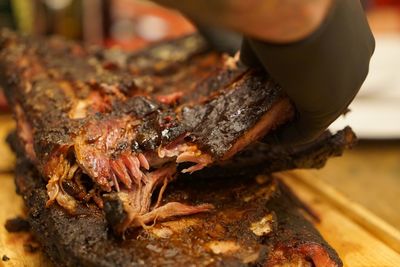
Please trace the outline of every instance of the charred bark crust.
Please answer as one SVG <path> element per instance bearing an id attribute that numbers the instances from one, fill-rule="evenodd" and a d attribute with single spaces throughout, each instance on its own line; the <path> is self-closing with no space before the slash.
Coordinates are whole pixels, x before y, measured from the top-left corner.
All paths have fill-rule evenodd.
<path id="1" fill-rule="evenodd" d="M 289 149 L 277 144 L 269 144 L 259 143 L 255 144 L 234 156 L 231 160 L 222 163 L 205 169 L 200 173 L 193 173 L 192 176 L 211 176 L 215 178 L 229 176 L 238 176 L 262 173 L 271 173 L 279 171 L 294 169 L 321 168 L 325 165 L 329 158 L 341 156 L 346 149 L 350 149 L 356 145 L 357 141 L 357 137 L 350 127 L 347 127 L 342 130 L 334 134 L 327 131 L 316 140 L 308 144 Z"/>
<path id="2" fill-rule="evenodd" d="M 324 257 L 331 261 L 332 266 L 343 266 L 337 254 L 326 242 L 305 216 L 304 206 L 283 183 L 267 175 L 255 176 L 248 167 L 249 173 L 242 172 L 241 177 L 236 176 L 214 177 L 209 173 L 201 172 L 196 176 L 180 176 L 165 193 L 165 202 L 176 201 L 185 202 L 194 205 L 206 201 L 217 207 L 213 212 L 191 216 L 157 224 L 148 229 L 137 229 L 126 233 L 125 240 L 115 237 L 107 224 L 104 213 L 96 205 L 79 205 L 77 216 L 72 216 L 56 204 L 45 209 L 47 197 L 43 180 L 33 166 L 23 158 L 23 152 L 17 150 L 18 158 L 18 165 L 16 169 L 16 183 L 18 191 L 23 197 L 29 213 L 29 220 L 32 231 L 43 246 L 44 250 L 57 266 L 188 266 L 192 264 L 199 266 L 270 266 L 267 264 L 302 263 L 314 264 L 312 257 L 313 249 L 318 248 L 317 253 L 325 253 Z M 261 231 L 267 231 L 263 236 L 256 235 L 258 228 L 251 230 L 252 225 L 267 217 L 270 220 L 266 229 L 261 227 Z M 219 252 L 215 245 L 232 246 L 233 252 Z M 328 155 L 342 151 L 345 146 L 342 142 L 341 149 L 325 150 Z M 329 140 L 343 140 L 343 133 L 329 137 Z M 307 153 L 322 155 L 320 150 L 309 149 Z M 16 138 L 9 138 L 14 144 L 14 149 L 18 147 Z M 304 157 L 302 162 L 312 162 L 311 158 L 306 161 Z M 298 155 L 307 150 L 298 150 Z M 235 252 L 235 245 L 240 248 Z M 307 164 L 303 167 L 313 167 Z M 221 241 L 229 243 L 217 243 Z"/>
<path id="3" fill-rule="evenodd" d="M 181 175 L 166 191 L 160 204 L 167 208 L 170 203 L 186 203 L 190 205 L 209 203 L 216 207 L 208 213 L 193 215 L 126 231 L 124 239 L 115 237 L 109 228 L 104 211 L 91 202 L 76 200 L 73 215 L 57 205 L 49 205 L 43 170 L 61 166 L 57 160 L 66 162 L 61 179 L 67 174 L 74 178 L 77 157 L 70 162 L 68 148 L 82 141 L 88 149 L 99 149 L 92 144 L 103 134 L 102 128 L 110 128 L 122 143 L 117 143 L 113 151 L 100 151 L 113 165 L 130 161 L 123 152 L 135 152 L 136 161 L 143 157 L 136 141 L 151 150 L 174 141 L 189 131 L 191 135 L 188 140 L 218 159 L 230 152 L 240 138 L 254 128 L 278 103 L 284 104 L 269 122 L 268 131 L 287 121 L 293 114 L 290 104 L 280 88 L 262 72 L 247 69 L 218 55 L 207 53 L 198 37 L 191 36 L 152 47 L 135 55 L 112 55 L 110 51 L 88 51 L 77 45 L 54 39 L 43 41 L 18 36 L 9 32 L 2 32 L 0 44 L 2 57 L 0 79 L 21 123 L 18 142 L 14 136 L 13 147 L 19 156 L 16 177 L 17 190 L 23 197 L 29 212 L 29 221 L 33 232 L 57 266 L 186 266 L 193 264 L 200 266 L 251 266 L 281 264 L 318 264 L 317 254 L 334 266 L 342 265 L 336 254 L 303 216 L 303 207 L 282 183 L 267 176 L 255 178 L 256 174 L 305 167 L 321 167 L 328 157 L 338 155 L 355 141 L 355 136 L 349 128 L 332 137 L 329 133 L 313 144 L 290 151 L 278 146 L 256 145 L 228 162 L 193 175 Z M 122 222 L 124 213 L 117 201 L 106 204 L 108 221 Z M 137 126 L 136 119 L 144 121 L 138 128 L 138 138 L 132 141 L 132 133 L 129 129 L 122 139 L 117 132 Z M 118 183 L 98 179 L 98 184 L 103 185 L 107 192 Z M 237 109 L 242 96 L 248 96 L 245 109 Z M 182 92 L 180 106 L 175 103 L 176 91 Z M 130 182 L 120 175 L 121 180 L 129 190 Z M 265 133 L 257 129 L 253 141 Z M 82 101 L 87 109 L 81 109 Z M 34 132 L 32 137 L 25 135 Z"/>
<path id="4" fill-rule="evenodd" d="M 298 252 L 298 247 L 316 245 L 324 250 L 337 267 L 342 265 L 336 253 L 323 239 L 315 228 L 303 215 L 302 204 L 298 202 L 281 182 L 268 178 L 267 185 L 261 185 L 254 181 L 253 177 L 244 177 L 240 180 L 227 177 L 215 180 L 210 177 L 202 179 L 179 179 L 166 192 L 166 201 L 183 200 L 189 195 L 191 204 L 207 201 L 218 207 L 215 212 L 190 216 L 163 223 L 159 223 L 149 229 L 138 229 L 133 232 L 127 232 L 124 241 L 112 235 L 102 211 L 95 205 L 80 205 L 76 216 L 71 216 L 57 204 L 45 209 L 47 197 L 42 180 L 37 172 L 26 162 L 20 161 L 17 170 L 16 183 L 29 211 L 29 220 L 32 231 L 42 245 L 45 251 L 57 266 L 188 266 L 192 264 L 199 266 L 266 266 L 271 261 L 281 264 L 297 261 L 296 257 L 301 257 L 301 261 L 312 263 L 312 256 Z M 271 233 L 259 237 L 249 230 L 251 224 L 260 220 L 267 214 L 272 214 Z M 241 248 L 235 253 L 216 253 L 210 244 L 221 240 L 233 243 Z M 277 250 L 287 253 L 284 258 L 276 258 Z M 262 196 L 250 200 L 246 199 L 258 194 Z M 167 237 L 158 232 L 167 231 Z"/>

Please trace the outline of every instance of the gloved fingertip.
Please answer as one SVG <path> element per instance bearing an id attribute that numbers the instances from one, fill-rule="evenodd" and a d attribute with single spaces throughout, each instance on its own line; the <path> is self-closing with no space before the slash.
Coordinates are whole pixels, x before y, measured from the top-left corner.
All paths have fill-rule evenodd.
<path id="1" fill-rule="evenodd" d="M 298 124 L 299 123 L 294 122 L 294 123 L 288 125 L 277 131 L 276 136 L 277 139 L 280 144 L 284 146 L 294 146 L 303 145 L 311 142 L 316 138 L 318 137 L 319 131 L 314 131 L 310 129 L 305 129 Z"/>
<path id="2" fill-rule="evenodd" d="M 261 63 L 251 47 L 248 39 L 247 38 L 243 38 L 241 46 L 240 55 L 240 59 L 246 66 L 253 67 L 258 67 L 262 66 Z"/>

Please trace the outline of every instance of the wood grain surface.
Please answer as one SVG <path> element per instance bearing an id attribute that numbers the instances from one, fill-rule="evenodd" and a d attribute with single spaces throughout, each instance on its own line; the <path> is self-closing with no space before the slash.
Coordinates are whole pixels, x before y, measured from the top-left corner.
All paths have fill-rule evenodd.
<path id="1" fill-rule="evenodd" d="M 398 253 L 400 253 L 400 231 L 387 222 L 358 203 L 353 201 L 322 180 L 318 178 L 315 171 L 306 171 L 299 170 L 291 172 L 291 176 L 294 176 L 296 180 L 303 183 L 316 194 L 324 198 L 325 201 L 328 202 L 345 215 L 363 227 L 377 238 L 392 248 Z"/>
<path id="2" fill-rule="evenodd" d="M 299 198 L 311 207 L 320 216 L 321 222 L 315 225 L 327 241 L 336 249 L 346 266 L 374 266 L 378 267 L 389 266 L 400 266 L 400 254 L 396 251 L 400 244 L 399 240 L 395 241 L 398 237 L 398 231 L 390 226 L 385 222 L 352 201 L 346 198 L 330 186 L 321 180 L 315 186 L 315 178 L 312 185 L 310 185 L 310 171 L 292 171 L 287 173 L 277 174 L 277 176 L 290 186 Z M 381 227 L 389 227 L 393 232 L 384 232 Z M 384 242 L 391 235 L 391 242 Z M 377 225 L 377 221 L 385 226 Z"/>
<path id="3" fill-rule="evenodd" d="M 15 163 L 15 158 L 9 147 L 6 143 L 5 140 L 7 136 L 12 129 L 14 129 L 15 125 L 14 121 L 12 119 L 11 115 L 0 114 L 0 173 L 10 172 L 13 168 Z"/>
<path id="4" fill-rule="evenodd" d="M 400 214 L 399 210 L 400 196 L 400 141 L 393 140 L 391 141 L 362 141 L 352 150 L 346 151 L 342 157 L 330 159 L 324 169 L 312 171 L 316 179 L 320 179 L 331 185 L 338 191 L 342 193 L 349 199 L 360 204 L 396 228 L 400 230 Z"/>
<path id="5" fill-rule="evenodd" d="M 7 219 L 15 218 L 17 216 L 24 216 L 24 208 L 22 198 L 15 193 L 15 187 L 12 174 L 0 174 L 0 206 L 0 266 L 11 267 L 50 267 L 51 265 L 45 255 L 39 251 L 32 253 L 26 247 L 26 245 L 32 243 L 32 236 L 28 233 L 8 233 L 4 227 L 4 225 Z M 3 259 L 4 255 L 10 259 L 5 262 Z"/>
<path id="6" fill-rule="evenodd" d="M 400 266 L 400 255 L 392 249 L 339 210 L 323 195 L 319 194 L 305 183 L 299 177 L 299 173 L 290 172 L 277 175 L 290 186 L 299 197 L 303 201 L 311 207 L 320 217 L 321 221 L 316 226 L 327 241 L 330 244 L 335 248 L 346 266 L 357 267 L 391 267 Z M 329 185 L 320 183 L 319 186 L 325 186 L 329 188 Z M 370 219 L 366 216 L 365 220 Z"/>

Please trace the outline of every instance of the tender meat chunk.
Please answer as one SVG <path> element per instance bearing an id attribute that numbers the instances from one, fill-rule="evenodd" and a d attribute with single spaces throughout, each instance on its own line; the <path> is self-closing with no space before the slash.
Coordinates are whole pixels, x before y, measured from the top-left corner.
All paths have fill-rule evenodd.
<path id="1" fill-rule="evenodd" d="M 55 202 L 74 214 L 80 201 L 93 201 L 102 207 L 107 194 L 118 195 L 128 216 L 122 229 L 143 225 L 153 220 L 211 210 L 212 206 L 207 204 L 191 207 L 176 203 L 168 203 L 164 206 L 151 205 L 153 192 L 160 190 L 160 199 L 167 183 L 176 176 L 177 164 L 184 166 L 182 173 L 192 173 L 211 165 L 228 159 L 269 132 L 292 118 L 294 112 L 291 104 L 281 88 L 260 70 L 246 68 L 235 58 L 207 51 L 203 41 L 197 34 L 154 46 L 135 54 L 121 54 L 116 58 L 107 50 L 87 50 L 78 45 L 58 38 L 38 39 L 18 35 L 4 29 L 0 35 L 0 80 L 16 116 L 19 137 L 23 144 L 27 157 L 35 164 L 47 183 L 48 207 Z"/>

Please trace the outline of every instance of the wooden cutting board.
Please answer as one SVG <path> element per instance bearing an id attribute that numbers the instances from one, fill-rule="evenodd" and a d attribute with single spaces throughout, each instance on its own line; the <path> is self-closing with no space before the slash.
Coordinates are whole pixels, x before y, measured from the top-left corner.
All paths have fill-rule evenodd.
<path id="1" fill-rule="evenodd" d="M 10 131 L 15 128 L 15 124 L 10 115 L 1 115 L 0 113 L 0 173 L 5 172 L 11 172 L 15 163 L 15 158 L 9 147 L 6 143 L 5 140 Z"/>
<path id="2" fill-rule="evenodd" d="M 275 175 L 285 181 L 301 199 L 319 215 L 321 220 L 316 226 L 324 237 L 337 251 L 344 262 L 345 266 L 360 267 L 369 267 L 400 266 L 400 235 L 398 231 L 379 218 L 372 214 L 362 207 L 352 202 L 328 185 L 312 176 L 312 171 L 291 171 L 277 174 Z M 4 144 L 4 138 L 13 125 L 9 116 L 0 116 L 0 228 L 0 266 L 52 266 L 42 251 L 28 252 L 23 246 L 31 242 L 32 237 L 27 233 L 12 234 L 7 232 L 3 226 L 6 220 L 19 215 L 23 217 L 24 211 L 22 199 L 16 195 L 13 176 L 9 171 L 15 160 L 12 154 Z M 9 260 L 3 262 L 2 257 L 6 255 Z"/>
<path id="3" fill-rule="evenodd" d="M 329 185 L 313 177 L 309 176 L 310 171 L 293 171 L 277 174 L 285 183 L 289 185 L 298 197 L 316 212 L 320 217 L 320 221 L 316 226 L 322 235 L 327 241 L 338 253 L 343 261 L 345 266 L 358 267 L 378 267 L 391 266 L 395 267 L 400 266 L 400 247 L 399 232 L 382 220 L 361 206 L 351 201 L 335 190 Z"/>

